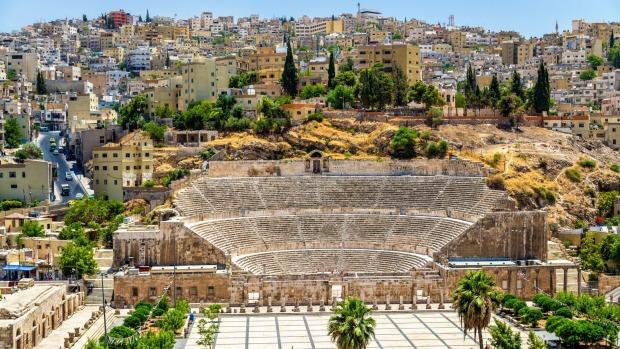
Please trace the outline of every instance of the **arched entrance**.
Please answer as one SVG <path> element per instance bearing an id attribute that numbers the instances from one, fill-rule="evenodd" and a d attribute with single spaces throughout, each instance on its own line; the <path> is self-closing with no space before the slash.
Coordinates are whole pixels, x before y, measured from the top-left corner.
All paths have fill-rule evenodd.
<path id="1" fill-rule="evenodd" d="M 329 157 L 324 157 L 324 154 L 320 150 L 311 151 L 305 161 L 305 173 L 320 174 L 324 172 L 329 172 Z"/>

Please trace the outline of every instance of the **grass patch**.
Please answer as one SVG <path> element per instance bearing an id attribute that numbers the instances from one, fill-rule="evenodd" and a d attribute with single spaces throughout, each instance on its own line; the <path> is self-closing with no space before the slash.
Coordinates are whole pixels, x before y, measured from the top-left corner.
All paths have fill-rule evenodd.
<path id="1" fill-rule="evenodd" d="M 586 158 L 579 160 L 578 164 L 580 167 L 585 168 L 591 169 L 595 168 L 597 164 L 595 160 Z"/>
<path id="2" fill-rule="evenodd" d="M 581 182 L 581 181 L 583 177 L 582 172 L 575 168 L 567 168 L 564 173 L 569 180 L 575 183 Z"/>

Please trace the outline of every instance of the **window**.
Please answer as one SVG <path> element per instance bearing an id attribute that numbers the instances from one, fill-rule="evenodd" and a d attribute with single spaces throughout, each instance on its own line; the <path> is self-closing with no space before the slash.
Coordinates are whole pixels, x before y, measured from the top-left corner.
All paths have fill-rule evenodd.
<path id="1" fill-rule="evenodd" d="M 125 156 L 126 158 L 130 158 L 131 154 L 130 156 L 130 153 L 126 153 Z"/>
<path id="2" fill-rule="evenodd" d="M 24 170 L 22 173 L 22 178 L 26 178 L 26 173 Z"/>
<path id="3" fill-rule="evenodd" d="M 176 287 L 176 296 L 182 296 L 182 288 L 180 287 Z"/>
<path id="4" fill-rule="evenodd" d="M 258 292 L 248 292 L 248 302 L 251 303 L 256 303 L 258 302 L 260 297 Z"/>
<path id="5" fill-rule="evenodd" d="M 137 287 L 132 287 L 132 297 L 137 297 L 139 296 L 139 292 Z"/>
<path id="6" fill-rule="evenodd" d="M 118 171 L 118 166 L 113 166 L 113 170 L 116 171 Z"/>
<path id="7" fill-rule="evenodd" d="M 208 286 L 207 293 L 208 296 L 210 297 L 214 297 L 215 295 L 214 286 Z"/>
<path id="8" fill-rule="evenodd" d="M 112 154 L 113 158 L 118 158 L 118 153 L 114 153 Z"/>
<path id="9" fill-rule="evenodd" d="M 0 172 L 0 178 L 3 178 L 4 173 L 2 172 Z"/>
<path id="10" fill-rule="evenodd" d="M 508 288 L 508 282 L 507 280 L 503 280 L 502 283 L 502 289 L 507 290 Z"/>
<path id="11" fill-rule="evenodd" d="M 9 172 L 9 178 L 16 178 L 16 172 Z"/>
<path id="12" fill-rule="evenodd" d="M 13 189 L 17 189 L 17 184 L 11 184 L 11 188 Z"/>
<path id="13" fill-rule="evenodd" d="M 149 297 L 157 297 L 157 295 L 156 288 L 154 287 L 150 287 L 149 290 Z"/>
<path id="14" fill-rule="evenodd" d="M 343 298 L 342 297 L 342 285 L 333 285 L 332 288 L 332 299 L 336 298 L 337 299 Z"/>
<path id="15" fill-rule="evenodd" d="M 150 157 L 150 153 L 146 152 L 148 153 L 144 153 L 146 154 L 144 155 L 146 158 Z"/>
<path id="16" fill-rule="evenodd" d="M 107 179 L 104 179 L 104 185 L 107 185 L 108 183 Z"/>
<path id="17" fill-rule="evenodd" d="M 107 166 L 103 166 L 103 171 L 107 171 Z"/>
<path id="18" fill-rule="evenodd" d="M 107 157 L 108 154 L 107 153 L 103 153 L 102 156 L 103 158 L 107 158 L 108 156 Z"/>
<path id="19" fill-rule="evenodd" d="M 190 289 L 190 295 L 195 297 L 196 295 L 197 297 L 197 287 L 193 286 Z"/>
<path id="20" fill-rule="evenodd" d="M 99 170 L 99 166 L 95 166 L 95 170 L 98 171 Z"/>
<path id="21" fill-rule="evenodd" d="M 116 179 L 113 181 L 114 185 L 118 185 L 116 184 L 118 183 Z"/>

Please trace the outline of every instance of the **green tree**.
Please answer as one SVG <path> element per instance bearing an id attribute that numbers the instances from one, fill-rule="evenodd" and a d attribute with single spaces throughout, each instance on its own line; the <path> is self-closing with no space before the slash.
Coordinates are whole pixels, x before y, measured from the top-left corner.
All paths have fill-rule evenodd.
<path id="1" fill-rule="evenodd" d="M 47 94 L 46 83 L 45 85 L 45 80 L 42 73 L 39 71 L 37 71 L 36 82 L 36 91 L 38 95 L 43 95 Z"/>
<path id="2" fill-rule="evenodd" d="M 612 215 L 615 202 L 620 198 L 620 193 L 617 191 L 606 191 L 600 192 L 597 201 L 597 212 L 599 216 L 605 217 L 609 217 Z"/>
<path id="3" fill-rule="evenodd" d="M 123 128 L 127 130 L 132 131 L 140 127 L 144 121 L 144 114 L 148 107 L 148 101 L 146 95 L 138 95 L 132 99 L 129 103 L 121 108 L 120 113 L 120 124 Z"/>
<path id="4" fill-rule="evenodd" d="M 596 71 L 598 67 L 602 65 L 603 63 L 603 59 L 600 57 L 593 54 L 591 54 L 587 56 L 586 60 L 590 65 L 592 70 Z"/>
<path id="5" fill-rule="evenodd" d="M 290 42 L 290 37 L 287 40 L 287 52 L 285 60 L 284 68 L 281 79 L 282 88 L 287 95 L 294 97 L 297 95 L 298 75 L 297 69 L 295 64 Z"/>
<path id="6" fill-rule="evenodd" d="M 459 316 L 465 334 L 470 330 L 474 330 L 474 334 L 477 334 L 480 349 L 483 349 L 483 343 L 482 330 L 489 325 L 493 311 L 497 306 L 497 297 L 496 284 L 493 278 L 489 276 L 481 269 L 475 272 L 471 271 L 466 274 L 466 276 L 459 280 L 456 290 L 453 293 L 453 306 L 456 310 Z"/>
<path id="7" fill-rule="evenodd" d="M 401 126 L 395 133 L 391 140 L 390 144 L 391 152 L 394 157 L 399 158 L 405 159 L 414 157 L 416 154 L 416 149 L 415 149 L 419 135 L 417 131 L 405 126 Z"/>
<path id="8" fill-rule="evenodd" d="M 339 84 L 333 89 L 328 93 L 327 100 L 329 104 L 332 108 L 339 109 L 345 109 L 346 106 L 354 102 L 355 99 L 353 90 L 345 85 Z"/>
<path id="9" fill-rule="evenodd" d="M 417 103 L 421 103 L 425 105 L 426 110 L 430 110 L 434 106 L 442 106 L 446 104 L 438 90 L 434 85 L 428 84 L 428 85 L 418 79 L 412 86 L 409 93 L 409 98 Z"/>
<path id="10" fill-rule="evenodd" d="M 474 70 L 471 64 L 467 67 L 466 78 L 464 88 L 464 93 L 466 104 L 466 109 L 475 107 L 477 103 L 478 97 L 480 94 L 476 79 L 476 75 Z"/>
<path id="11" fill-rule="evenodd" d="M 64 275 L 71 275 L 75 274 L 78 278 L 82 278 L 85 275 L 94 275 L 97 270 L 97 264 L 94 258 L 93 248 L 89 246 L 79 246 L 73 243 L 70 243 L 63 248 L 59 260 L 59 265 Z"/>
<path id="12" fill-rule="evenodd" d="M 595 242 L 595 237 L 592 232 L 588 232 L 583 239 L 579 251 L 579 256 L 581 260 L 581 265 L 583 269 L 591 271 L 596 274 L 602 271 L 604 267 L 604 262 L 601 255 L 599 248 Z"/>
<path id="13" fill-rule="evenodd" d="M 169 331 L 160 331 L 159 333 L 155 333 L 148 331 L 145 335 L 141 336 L 137 342 L 136 349 L 173 349 L 175 344 L 175 334 Z"/>
<path id="14" fill-rule="evenodd" d="M 335 76 L 334 81 L 335 86 L 342 85 L 352 88 L 354 88 L 357 84 L 357 78 L 354 72 L 352 71 L 341 71 Z"/>
<path id="15" fill-rule="evenodd" d="M 594 79 L 596 77 L 596 73 L 595 71 L 591 69 L 587 69 L 587 70 L 582 71 L 579 76 L 581 80 L 583 80 L 585 81 Z"/>
<path id="16" fill-rule="evenodd" d="M 493 74 L 492 80 L 489 87 L 487 94 L 489 102 L 489 105 L 494 109 L 496 108 L 497 104 L 501 97 L 500 85 L 498 80 L 497 78 L 497 74 Z"/>
<path id="17" fill-rule="evenodd" d="M 521 349 L 522 344 L 519 332 L 514 331 L 505 323 L 503 321 L 495 320 L 495 325 L 489 327 L 489 332 L 491 336 L 491 344 L 493 348 L 500 349 Z"/>
<path id="18" fill-rule="evenodd" d="M 456 108 L 464 108 L 466 105 L 466 101 L 464 96 L 463 93 L 459 92 L 458 91 L 455 95 L 455 104 Z"/>
<path id="19" fill-rule="evenodd" d="M 510 92 L 514 93 L 517 96 L 524 102 L 526 98 L 520 74 L 515 70 L 512 75 L 510 86 Z"/>
<path id="20" fill-rule="evenodd" d="M 20 127 L 16 118 L 8 118 L 5 123 L 4 127 L 5 133 L 5 141 L 8 148 L 14 148 L 20 145 L 22 140 L 24 137 L 21 127 Z"/>
<path id="21" fill-rule="evenodd" d="M 391 102 L 392 98 L 393 84 L 391 77 L 383 71 L 383 67 L 377 65 L 370 68 L 363 69 L 360 73 L 359 84 L 359 93 L 362 104 L 366 107 L 372 109 L 382 109 Z"/>
<path id="22" fill-rule="evenodd" d="M 301 99 L 308 99 L 322 96 L 326 94 L 327 92 L 325 88 L 322 84 L 312 84 L 310 85 L 306 85 L 303 89 L 300 95 Z"/>
<path id="23" fill-rule="evenodd" d="M 88 22 L 88 19 L 86 15 L 87 14 L 83 14 L 82 19 L 83 22 Z"/>
<path id="24" fill-rule="evenodd" d="M 548 72 L 544 65 L 544 62 L 541 60 L 538 71 L 537 81 L 534 87 L 533 105 L 534 109 L 537 113 L 548 112 L 550 108 L 550 87 L 549 83 Z"/>
<path id="25" fill-rule="evenodd" d="M 620 69 L 620 46 L 616 45 L 608 50 L 608 56 L 607 54 L 608 61 L 614 68 L 619 69 Z"/>
<path id="26" fill-rule="evenodd" d="M 143 130 L 148 133 L 151 139 L 156 142 L 159 143 L 163 142 L 166 129 L 166 126 L 158 124 L 158 123 L 152 121 L 145 123 L 142 127 Z"/>
<path id="27" fill-rule="evenodd" d="M 530 330 L 528 334 L 528 340 L 527 344 L 529 349 L 547 349 L 548 347 L 546 342 L 535 334 L 534 332 Z"/>
<path id="28" fill-rule="evenodd" d="M 30 159 L 39 159 L 43 158 L 43 154 L 42 150 L 35 144 L 30 142 L 21 146 L 19 150 L 14 153 L 14 156 L 19 159 L 23 160 Z"/>
<path id="29" fill-rule="evenodd" d="M 167 105 L 163 105 L 165 106 L 157 106 L 155 109 L 155 116 L 158 118 L 162 119 L 167 118 L 171 118 L 174 114 L 173 110 Z"/>
<path id="30" fill-rule="evenodd" d="M 393 106 L 405 106 L 409 103 L 408 92 L 409 89 L 407 77 L 404 72 L 399 66 L 395 66 L 392 76 L 393 84 Z"/>
<path id="31" fill-rule="evenodd" d="M 609 48 L 614 48 L 615 46 L 615 38 L 613 30 L 611 30 L 609 41 Z"/>
<path id="32" fill-rule="evenodd" d="M 32 220 L 25 220 L 21 228 L 21 235 L 25 237 L 43 237 L 45 236 L 45 232 L 43 226 L 36 221 Z"/>
<path id="33" fill-rule="evenodd" d="M 114 327 L 108 332 L 108 336 L 107 338 L 104 336 L 100 337 L 100 343 L 109 349 L 135 349 L 135 345 L 139 334 L 134 330 L 126 326 L 121 325 Z"/>
<path id="34" fill-rule="evenodd" d="M 511 123 L 512 127 L 517 125 L 517 120 L 514 116 L 516 112 L 520 109 L 522 103 L 521 99 L 517 96 L 513 93 L 503 96 L 498 102 L 497 107 L 501 115 L 505 118 L 510 118 Z"/>
<path id="35" fill-rule="evenodd" d="M 150 23 L 152 21 L 150 16 L 149 14 L 149 10 L 147 9 L 146 13 L 145 22 Z"/>
<path id="36" fill-rule="evenodd" d="M 353 71 L 354 69 L 354 62 L 352 58 L 353 57 L 348 57 L 346 61 L 342 64 L 339 67 L 339 72 Z"/>
<path id="37" fill-rule="evenodd" d="M 372 309 L 364 305 L 363 301 L 349 297 L 343 301 L 338 302 L 333 314 L 330 318 L 328 324 L 328 332 L 333 342 L 335 342 L 338 349 L 365 349 L 368 345 L 374 336 L 375 320 L 370 316 Z"/>
<path id="38" fill-rule="evenodd" d="M 335 87 L 336 85 L 334 80 L 336 75 L 335 68 L 335 64 L 333 51 L 331 52 L 330 53 L 328 71 L 328 88 L 331 89 Z"/>

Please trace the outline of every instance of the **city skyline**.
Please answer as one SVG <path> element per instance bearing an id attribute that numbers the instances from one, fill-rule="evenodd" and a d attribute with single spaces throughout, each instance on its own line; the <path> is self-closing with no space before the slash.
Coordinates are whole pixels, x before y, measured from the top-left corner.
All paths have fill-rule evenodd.
<path id="1" fill-rule="evenodd" d="M 614 21 L 618 19 L 600 14 L 620 13 L 620 3 L 610 0 L 601 0 L 590 2 L 586 7 L 581 0 L 553 0 L 541 2 L 532 0 L 524 0 L 517 3 L 502 2 L 492 3 L 482 0 L 473 0 L 468 2 L 450 1 L 441 4 L 418 1 L 407 1 L 361 2 L 362 8 L 371 8 L 381 11 L 384 16 L 394 17 L 400 20 L 407 18 L 415 18 L 431 23 L 447 23 L 449 15 L 454 15 L 456 26 L 481 26 L 492 31 L 515 30 L 527 37 L 537 36 L 554 31 L 557 20 L 560 31 L 570 28 L 570 20 L 581 18 L 590 21 Z M 179 8 L 175 2 L 137 0 L 131 2 L 116 0 L 88 3 L 71 0 L 62 0 L 52 1 L 35 0 L 27 2 L 11 1 L 3 6 L 3 10 L 0 14 L 0 32 L 10 32 L 32 23 L 63 18 L 77 18 L 84 14 L 91 18 L 115 9 L 121 8 L 133 14 L 145 16 L 147 8 L 151 15 L 172 16 L 183 19 L 198 15 L 204 11 L 211 11 L 216 16 L 232 15 L 236 18 L 258 13 L 262 18 L 311 16 L 327 16 L 356 12 L 357 2 L 338 2 L 338 4 L 324 0 L 313 1 L 313 8 L 302 6 L 297 2 L 285 2 L 277 0 L 269 0 L 258 2 L 250 0 L 238 0 L 233 3 L 218 0 L 205 2 L 195 0 L 183 1 L 185 6 Z M 485 12 L 492 15 L 481 16 Z M 36 11 L 31 10 L 36 6 Z"/>

